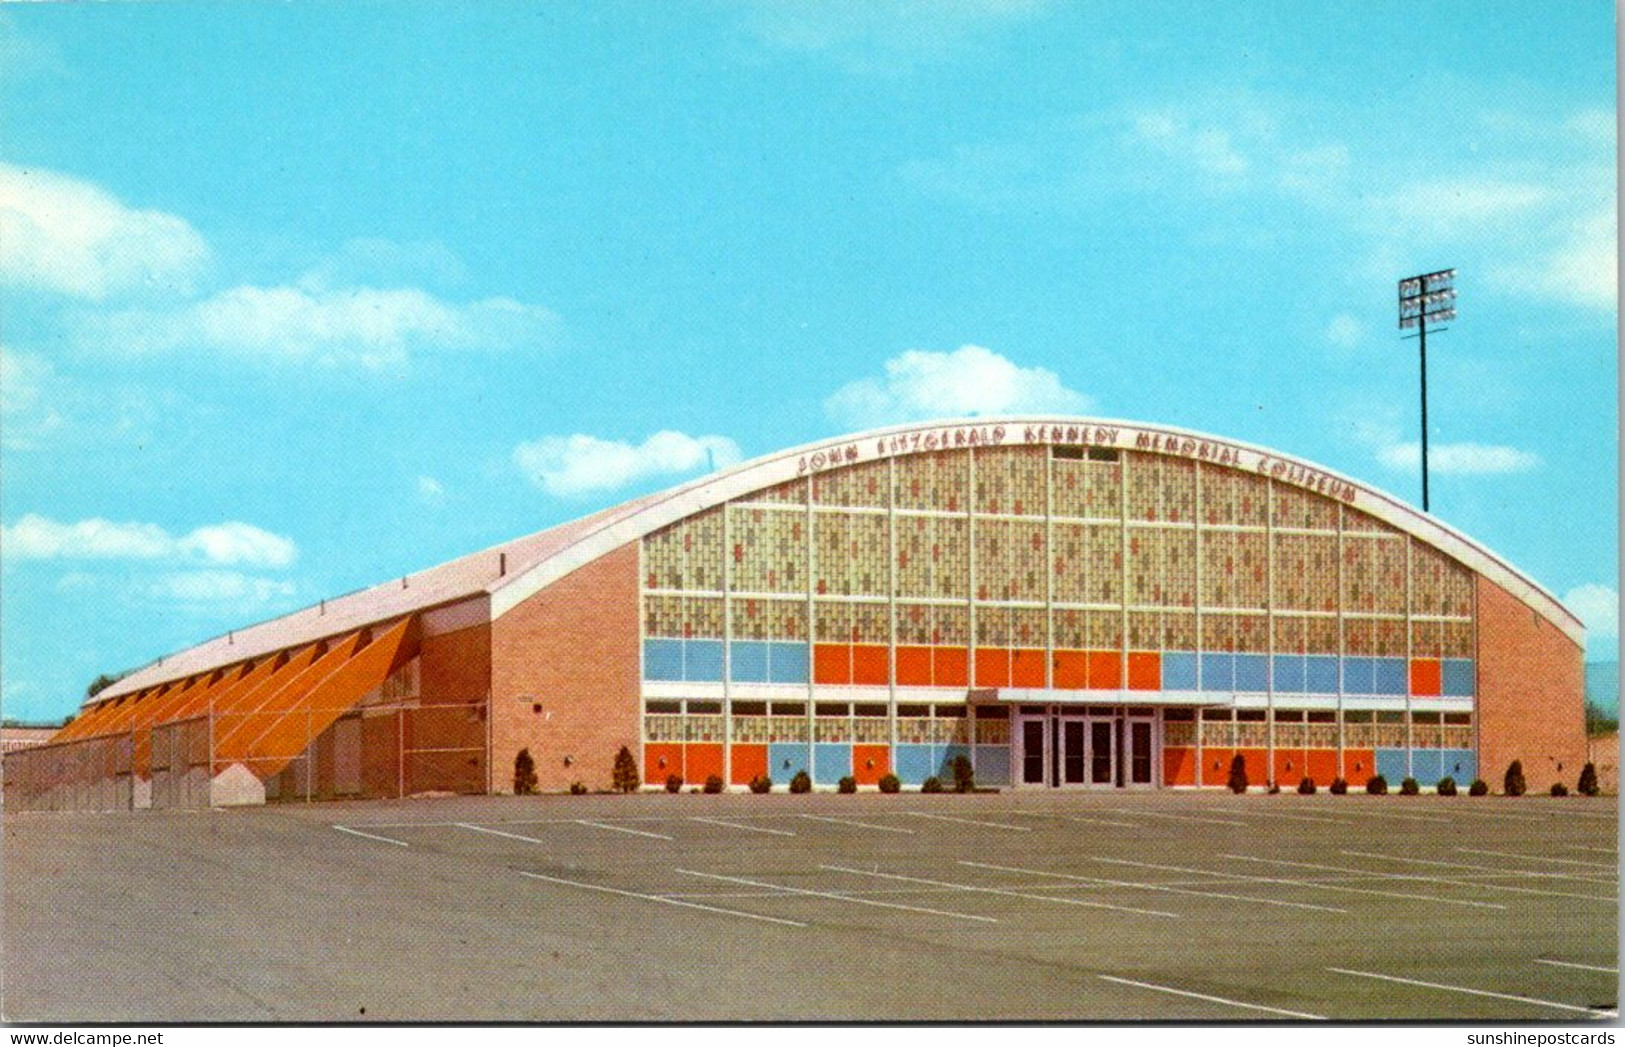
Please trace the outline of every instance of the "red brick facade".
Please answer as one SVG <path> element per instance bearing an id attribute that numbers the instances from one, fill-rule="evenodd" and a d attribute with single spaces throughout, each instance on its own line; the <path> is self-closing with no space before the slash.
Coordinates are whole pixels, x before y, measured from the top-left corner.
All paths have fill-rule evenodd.
<path id="1" fill-rule="evenodd" d="M 639 670 L 638 547 L 635 541 L 593 562 L 540 591 L 495 621 L 491 627 L 492 761 L 495 792 L 512 792 L 514 759 L 521 747 L 531 750 L 542 792 L 561 790 L 578 780 L 593 790 L 610 786 L 614 759 L 621 745 L 639 757 L 641 708 Z"/>
<path id="2" fill-rule="evenodd" d="M 1481 576 L 1477 585 L 1478 641 L 1477 677 L 1479 736 L 1479 775 L 1498 793 L 1511 760 L 1521 759 L 1529 792 L 1545 792 L 1553 782 L 1563 781 L 1572 791 L 1586 758 L 1583 650 L 1536 611 Z"/>

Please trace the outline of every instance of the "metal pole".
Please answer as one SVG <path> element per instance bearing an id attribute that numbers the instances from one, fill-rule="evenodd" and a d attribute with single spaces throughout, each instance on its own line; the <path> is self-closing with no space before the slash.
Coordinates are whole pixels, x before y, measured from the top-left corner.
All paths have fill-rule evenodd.
<path id="1" fill-rule="evenodd" d="M 1421 394 L 1421 458 L 1423 511 L 1429 511 L 1428 444 L 1427 387 L 1426 342 L 1426 314 L 1424 305 L 1422 314 L 1418 318 L 1419 331 Z"/>

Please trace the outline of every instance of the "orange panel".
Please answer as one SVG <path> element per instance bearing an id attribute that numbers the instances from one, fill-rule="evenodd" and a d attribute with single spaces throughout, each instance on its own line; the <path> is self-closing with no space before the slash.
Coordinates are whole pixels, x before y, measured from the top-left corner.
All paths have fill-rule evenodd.
<path id="1" fill-rule="evenodd" d="M 645 782 L 649 784 L 664 784 L 668 776 L 674 773 L 679 775 L 683 774 L 683 752 L 684 746 L 680 743 L 646 743 L 644 747 L 644 762 Z"/>
<path id="2" fill-rule="evenodd" d="M 873 745 L 855 744 L 852 748 L 853 775 L 859 784 L 876 785 L 881 777 L 890 772 L 890 747 L 886 745 Z"/>
<path id="3" fill-rule="evenodd" d="M 223 720 L 217 713 L 216 720 L 217 741 L 215 749 L 215 762 L 224 765 L 247 757 L 250 744 L 279 719 L 285 711 L 347 660 L 361 642 L 359 631 L 337 642 L 331 649 L 301 670 L 288 674 L 296 663 L 291 661 L 241 706 L 241 711 Z"/>
<path id="4" fill-rule="evenodd" d="M 1083 689 L 1086 685 L 1087 657 L 1084 651 L 1056 650 L 1054 657 L 1054 679 L 1053 686 L 1058 689 Z"/>
<path id="5" fill-rule="evenodd" d="M 1376 764 L 1373 749 L 1345 749 L 1344 754 L 1344 777 L 1352 789 L 1356 787 L 1363 788 L 1367 780 L 1376 774 Z"/>
<path id="6" fill-rule="evenodd" d="M 177 703 L 166 711 L 158 722 L 172 722 L 191 718 L 208 713 L 212 703 L 227 693 L 251 672 L 250 663 L 242 663 L 224 670 L 215 681 L 190 693 L 185 701 Z"/>
<path id="7" fill-rule="evenodd" d="M 1413 659 L 1410 663 L 1410 690 L 1413 695 L 1424 696 L 1438 696 L 1441 692 L 1441 662 L 1437 659 Z"/>
<path id="8" fill-rule="evenodd" d="M 1121 653 L 1116 651 L 1091 651 L 1087 653 L 1088 667 L 1088 687 L 1092 689 L 1118 689 L 1122 687 L 1123 661 Z M 1160 660 L 1158 679 L 1160 685 Z"/>
<path id="9" fill-rule="evenodd" d="M 899 646 L 896 650 L 896 664 L 897 684 L 904 686 L 929 686 L 932 682 L 932 657 L 930 648 L 917 646 Z"/>
<path id="10" fill-rule="evenodd" d="M 980 687 L 1006 687 L 1010 685 L 1010 652 L 1004 648 L 977 647 L 975 653 L 975 686 Z"/>
<path id="11" fill-rule="evenodd" d="M 1268 749 L 1239 749 L 1235 751 L 1244 757 L 1247 776 L 1250 786 L 1262 786 L 1266 781 L 1268 776 L 1269 762 L 1268 758 L 1269 754 Z M 1225 776 L 1228 780 L 1228 764 Z"/>
<path id="12" fill-rule="evenodd" d="M 847 684 L 851 682 L 851 646 L 843 644 L 815 644 L 814 649 L 814 682 L 821 684 Z"/>
<path id="13" fill-rule="evenodd" d="M 1151 691 L 1160 690 L 1161 686 L 1160 673 L 1160 655 L 1153 652 L 1129 652 L 1128 657 L 1128 689 L 1133 690 Z M 1095 683 L 1091 677 L 1091 685 Z"/>
<path id="14" fill-rule="evenodd" d="M 701 786 L 709 776 L 714 775 L 720 778 L 723 773 L 723 747 L 720 743 L 697 744 L 690 743 L 686 747 L 684 776 L 686 781 Z"/>
<path id="15" fill-rule="evenodd" d="M 888 647 L 883 645 L 853 645 L 852 650 L 852 683 L 864 685 L 878 685 L 883 686 L 889 683 L 890 673 Z"/>
<path id="16" fill-rule="evenodd" d="M 968 686 L 968 664 L 967 649 L 962 647 L 936 647 L 932 649 L 933 671 L 933 683 L 937 686 Z"/>
<path id="17" fill-rule="evenodd" d="M 215 705 L 215 713 L 217 717 L 253 710 L 273 690 L 281 686 L 316 661 L 324 649 L 321 642 L 307 646 L 289 655 L 280 664 L 270 661 L 271 667 L 270 672 L 260 677 L 257 669 L 249 680 L 243 681 L 244 686 Z M 217 718 L 217 731 L 221 724 Z"/>
<path id="18" fill-rule="evenodd" d="M 1208 786 L 1224 786 L 1228 780 L 1229 767 L 1234 753 L 1232 749 L 1205 747 L 1202 751 L 1201 784 Z"/>
<path id="19" fill-rule="evenodd" d="M 1275 760 L 1274 781 L 1284 789 L 1295 789 L 1305 772 L 1306 762 L 1305 750 L 1296 749 L 1277 749 L 1274 754 Z"/>
<path id="20" fill-rule="evenodd" d="M 731 751 L 732 776 L 730 784 L 747 785 L 756 777 L 767 773 L 768 751 L 766 744 L 734 744 Z"/>
<path id="21" fill-rule="evenodd" d="M 1045 651 L 1032 649 L 1018 649 L 1012 652 L 1011 678 L 1012 686 L 1026 688 L 1042 688 L 1046 686 L 1045 671 Z"/>
<path id="22" fill-rule="evenodd" d="M 1195 749 L 1186 747 L 1164 747 L 1163 752 L 1164 768 L 1163 785 L 1195 785 L 1196 778 Z"/>
<path id="23" fill-rule="evenodd" d="M 1313 749 L 1305 752 L 1306 768 L 1308 774 L 1321 789 L 1327 786 L 1337 777 L 1337 754 L 1335 750 Z"/>

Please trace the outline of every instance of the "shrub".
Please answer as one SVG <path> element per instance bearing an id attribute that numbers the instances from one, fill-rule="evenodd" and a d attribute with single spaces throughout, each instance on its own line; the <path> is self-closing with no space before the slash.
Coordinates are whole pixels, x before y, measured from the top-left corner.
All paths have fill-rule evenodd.
<path id="1" fill-rule="evenodd" d="M 1414 777 L 1407 777 L 1402 780 L 1400 788 L 1400 795 L 1411 796 L 1419 795 L 1420 790 L 1419 784 Z"/>
<path id="2" fill-rule="evenodd" d="M 1388 785 L 1386 779 L 1381 775 L 1377 775 L 1368 779 L 1366 786 L 1367 794 L 1376 795 L 1385 795 L 1388 790 Z"/>
<path id="3" fill-rule="evenodd" d="M 1504 791 L 1505 795 L 1514 797 L 1523 795 L 1527 788 L 1523 770 L 1519 760 L 1515 760 L 1509 765 L 1504 778 Z"/>
<path id="4" fill-rule="evenodd" d="M 1556 797 L 1567 796 L 1569 791 L 1563 783 L 1559 782 L 1554 782 L 1550 788 L 1550 795 Z"/>
<path id="5" fill-rule="evenodd" d="M 1245 757 L 1238 752 L 1232 759 L 1227 785 L 1232 792 L 1238 794 L 1245 793 L 1249 784 L 1246 770 Z"/>
<path id="6" fill-rule="evenodd" d="M 797 772 L 792 778 L 789 784 L 789 792 L 794 793 L 807 793 L 811 791 L 812 783 L 807 771 L 803 770 Z"/>
<path id="7" fill-rule="evenodd" d="M 570 795 L 586 795 L 589 791 L 586 785 L 578 780 L 571 783 L 570 790 Z"/>
<path id="8" fill-rule="evenodd" d="M 961 754 L 955 756 L 950 763 L 950 768 L 954 782 L 955 791 L 961 793 L 968 793 L 975 789 L 974 772 L 970 761 L 967 756 Z"/>
<path id="9" fill-rule="evenodd" d="M 892 794 L 899 793 L 901 788 L 901 783 L 899 778 L 895 774 L 887 773 L 880 778 L 878 784 L 880 792 Z"/>
<path id="10" fill-rule="evenodd" d="M 1297 787 L 1297 792 L 1301 795 L 1312 795 L 1316 793 L 1317 787 L 1313 779 L 1309 777 L 1304 777 L 1300 781 Z"/>
<path id="11" fill-rule="evenodd" d="M 684 781 L 681 775 L 674 773 L 670 773 L 665 780 L 665 790 L 669 793 L 677 793 L 681 792 Z"/>
<path id="12" fill-rule="evenodd" d="M 1595 796 L 1599 794 L 1600 788 L 1594 763 L 1587 762 L 1584 766 L 1577 782 L 1576 791 L 1585 796 Z"/>
<path id="13" fill-rule="evenodd" d="M 1329 787 L 1329 792 L 1335 795 L 1345 795 L 1348 790 L 1348 784 L 1345 778 L 1339 776 L 1334 779 Z"/>
<path id="14" fill-rule="evenodd" d="M 1486 782 L 1482 778 L 1477 778 L 1469 785 L 1469 795 L 1474 797 L 1487 795 L 1489 792 L 1489 788 Z"/>
<path id="15" fill-rule="evenodd" d="M 844 794 L 852 794 L 857 792 L 857 783 L 855 777 L 851 776 L 846 776 L 839 779 L 837 792 Z"/>
<path id="16" fill-rule="evenodd" d="M 537 792 L 538 780 L 534 760 L 527 748 L 522 748 L 515 757 L 513 777 L 513 790 L 516 795 L 529 795 Z"/>
<path id="17" fill-rule="evenodd" d="M 1439 780 L 1436 786 L 1436 794 L 1442 796 L 1456 796 L 1458 792 L 1457 785 L 1452 777 L 1447 776 Z"/>
<path id="18" fill-rule="evenodd" d="M 612 785 L 618 792 L 629 793 L 638 789 L 640 784 L 640 776 L 636 760 L 626 746 L 622 746 L 615 759 L 612 775 Z"/>
<path id="19" fill-rule="evenodd" d="M 1278 795 L 1281 791 L 1280 785 L 1272 780 L 1267 783 L 1266 791 L 1270 795 Z"/>
<path id="20" fill-rule="evenodd" d="M 773 785 L 772 779 L 765 774 L 761 774 L 752 779 L 749 785 L 750 791 L 755 794 L 765 794 L 770 792 Z"/>
<path id="21" fill-rule="evenodd" d="M 719 775 L 713 774 L 707 777 L 703 787 L 703 791 L 708 794 L 718 794 L 724 792 L 724 781 Z"/>
<path id="22" fill-rule="evenodd" d="M 925 779 L 921 788 L 921 793 L 941 793 L 943 789 L 941 781 L 936 776 L 932 776 Z"/>

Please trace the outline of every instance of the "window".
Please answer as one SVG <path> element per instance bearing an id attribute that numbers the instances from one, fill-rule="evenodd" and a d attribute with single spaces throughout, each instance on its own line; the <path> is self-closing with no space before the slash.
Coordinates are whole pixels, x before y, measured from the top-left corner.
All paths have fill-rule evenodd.
<path id="1" fill-rule="evenodd" d="M 1113 448 L 1089 447 L 1087 453 L 1088 460 L 1102 462 L 1119 462 L 1119 452 Z"/>
<path id="2" fill-rule="evenodd" d="M 646 712 L 653 714 L 680 714 L 682 710 L 680 701 L 648 701 L 646 705 Z"/>
<path id="3" fill-rule="evenodd" d="M 1317 710 L 1307 712 L 1308 722 L 1313 723 L 1336 723 L 1336 712 L 1333 710 Z"/>
<path id="4" fill-rule="evenodd" d="M 1163 712 L 1163 718 L 1165 722 L 1190 722 L 1195 719 L 1194 710 L 1186 709 L 1165 709 Z"/>
<path id="5" fill-rule="evenodd" d="M 966 715 L 966 707 L 963 705 L 952 705 L 940 704 L 934 706 L 935 715 L 939 718 L 964 718 Z"/>
<path id="6" fill-rule="evenodd" d="M 975 718 L 979 720 L 1004 720 L 1008 718 L 1008 709 L 1002 706 L 976 706 L 975 711 Z"/>
<path id="7" fill-rule="evenodd" d="M 1300 710 L 1275 710 L 1274 716 L 1277 723 L 1300 723 L 1304 721 L 1304 712 Z"/>
<path id="8" fill-rule="evenodd" d="M 1230 721 L 1232 718 L 1232 711 L 1228 709 L 1203 709 L 1201 717 L 1204 721 Z"/>
<path id="9" fill-rule="evenodd" d="M 734 716 L 763 716 L 767 714 L 767 703 L 758 701 L 732 702 L 732 711 Z"/>
<path id="10" fill-rule="evenodd" d="M 1085 456 L 1085 449 L 1080 446 L 1053 446 L 1052 451 L 1052 457 L 1056 459 L 1073 460 L 1083 460 Z"/>
<path id="11" fill-rule="evenodd" d="M 850 703 L 818 702 L 815 706 L 815 715 L 822 716 L 844 717 L 850 715 Z"/>
<path id="12" fill-rule="evenodd" d="M 806 702 L 772 702 L 771 707 L 772 716 L 806 716 L 807 709 Z"/>
<path id="13" fill-rule="evenodd" d="M 1264 722 L 1266 718 L 1266 710 L 1260 709 L 1246 709 L 1237 711 L 1236 718 L 1238 722 Z"/>
<path id="14" fill-rule="evenodd" d="M 897 707 L 897 715 L 901 718 L 926 718 L 930 716 L 930 706 L 923 704 L 902 704 Z"/>
<path id="15" fill-rule="evenodd" d="M 717 701 L 702 701 L 690 700 L 687 704 L 687 710 L 690 714 L 705 715 L 721 714 L 721 703 Z"/>

